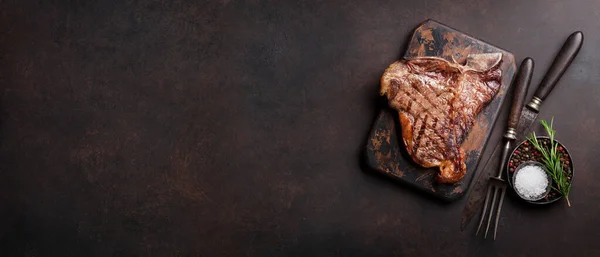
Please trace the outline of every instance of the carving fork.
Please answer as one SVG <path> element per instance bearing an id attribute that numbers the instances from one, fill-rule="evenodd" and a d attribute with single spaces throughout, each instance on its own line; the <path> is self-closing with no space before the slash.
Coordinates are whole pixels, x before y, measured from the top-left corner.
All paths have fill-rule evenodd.
<path id="1" fill-rule="evenodd" d="M 497 228 L 504 197 L 506 192 L 506 183 L 502 176 L 506 163 L 506 159 L 511 147 L 512 142 L 516 139 L 516 130 L 520 115 L 531 79 L 533 71 L 534 64 L 532 59 L 528 57 L 522 61 L 516 81 L 511 109 L 509 118 L 507 131 L 503 136 L 506 142 L 501 157 L 500 167 L 495 177 L 490 177 L 488 188 L 484 204 L 482 213 L 476 234 L 477 236 L 487 215 L 487 225 L 484 236 L 486 239 L 492 219 L 495 213 L 494 241 L 497 233 Z M 492 199 L 488 214 L 488 206 L 491 197 Z"/>

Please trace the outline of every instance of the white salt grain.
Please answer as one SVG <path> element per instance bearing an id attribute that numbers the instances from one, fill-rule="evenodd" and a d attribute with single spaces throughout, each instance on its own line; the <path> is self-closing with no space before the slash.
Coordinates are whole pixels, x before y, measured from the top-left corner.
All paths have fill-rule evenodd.
<path id="1" fill-rule="evenodd" d="M 527 199 L 531 200 L 540 198 L 545 193 L 548 186 L 548 178 L 546 173 L 541 167 L 534 165 L 529 165 L 523 167 L 517 172 L 515 180 L 515 188 L 518 192 L 521 195 Z"/>

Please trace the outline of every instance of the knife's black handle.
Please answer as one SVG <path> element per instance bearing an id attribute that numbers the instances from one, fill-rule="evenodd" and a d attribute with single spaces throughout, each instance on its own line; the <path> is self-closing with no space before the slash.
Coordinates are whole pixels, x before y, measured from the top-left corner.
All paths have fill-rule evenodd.
<path id="1" fill-rule="evenodd" d="M 522 61 L 519 69 L 517 77 L 515 81 L 514 87 L 514 93 L 511 108 L 508 124 L 508 128 L 516 130 L 520 117 L 524 102 L 531 80 L 534 68 L 534 62 L 532 58 L 528 57 Z"/>
<path id="2" fill-rule="evenodd" d="M 570 35 L 555 58 L 551 66 L 545 75 L 542 81 L 536 91 L 534 95 L 535 97 L 539 98 L 540 102 L 546 99 L 546 98 L 552 90 L 558 81 L 562 76 L 571 63 L 578 53 L 583 43 L 583 34 L 580 30 Z"/>

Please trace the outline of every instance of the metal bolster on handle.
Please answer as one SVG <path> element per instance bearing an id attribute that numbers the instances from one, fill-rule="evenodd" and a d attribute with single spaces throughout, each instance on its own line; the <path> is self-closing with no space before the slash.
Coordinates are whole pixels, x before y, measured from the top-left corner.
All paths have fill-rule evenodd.
<path id="1" fill-rule="evenodd" d="M 504 133 L 504 137 L 512 140 L 516 140 L 516 130 L 513 128 L 508 128 L 505 134 Z"/>
<path id="2" fill-rule="evenodd" d="M 537 112 L 539 112 L 540 104 L 541 106 L 542 101 L 541 99 L 535 96 L 534 96 L 531 101 L 526 105 L 531 108 Z"/>

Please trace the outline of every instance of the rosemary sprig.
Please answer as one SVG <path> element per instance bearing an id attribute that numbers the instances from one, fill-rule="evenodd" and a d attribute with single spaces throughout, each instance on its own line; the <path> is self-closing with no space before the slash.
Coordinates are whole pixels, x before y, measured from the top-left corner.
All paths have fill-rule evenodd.
<path id="1" fill-rule="evenodd" d="M 563 164 L 560 158 L 559 148 L 558 143 L 554 141 L 556 131 L 552 127 L 553 117 L 549 125 L 544 119 L 540 121 L 547 133 L 550 139 L 550 143 L 549 147 L 544 147 L 537 139 L 535 132 L 532 132 L 530 136 L 525 138 L 542 154 L 542 160 L 545 166 L 545 170 L 552 178 L 557 186 L 557 188 L 551 187 L 564 196 L 569 207 L 571 206 L 568 196 L 571 186 L 566 173 L 563 169 Z"/>

